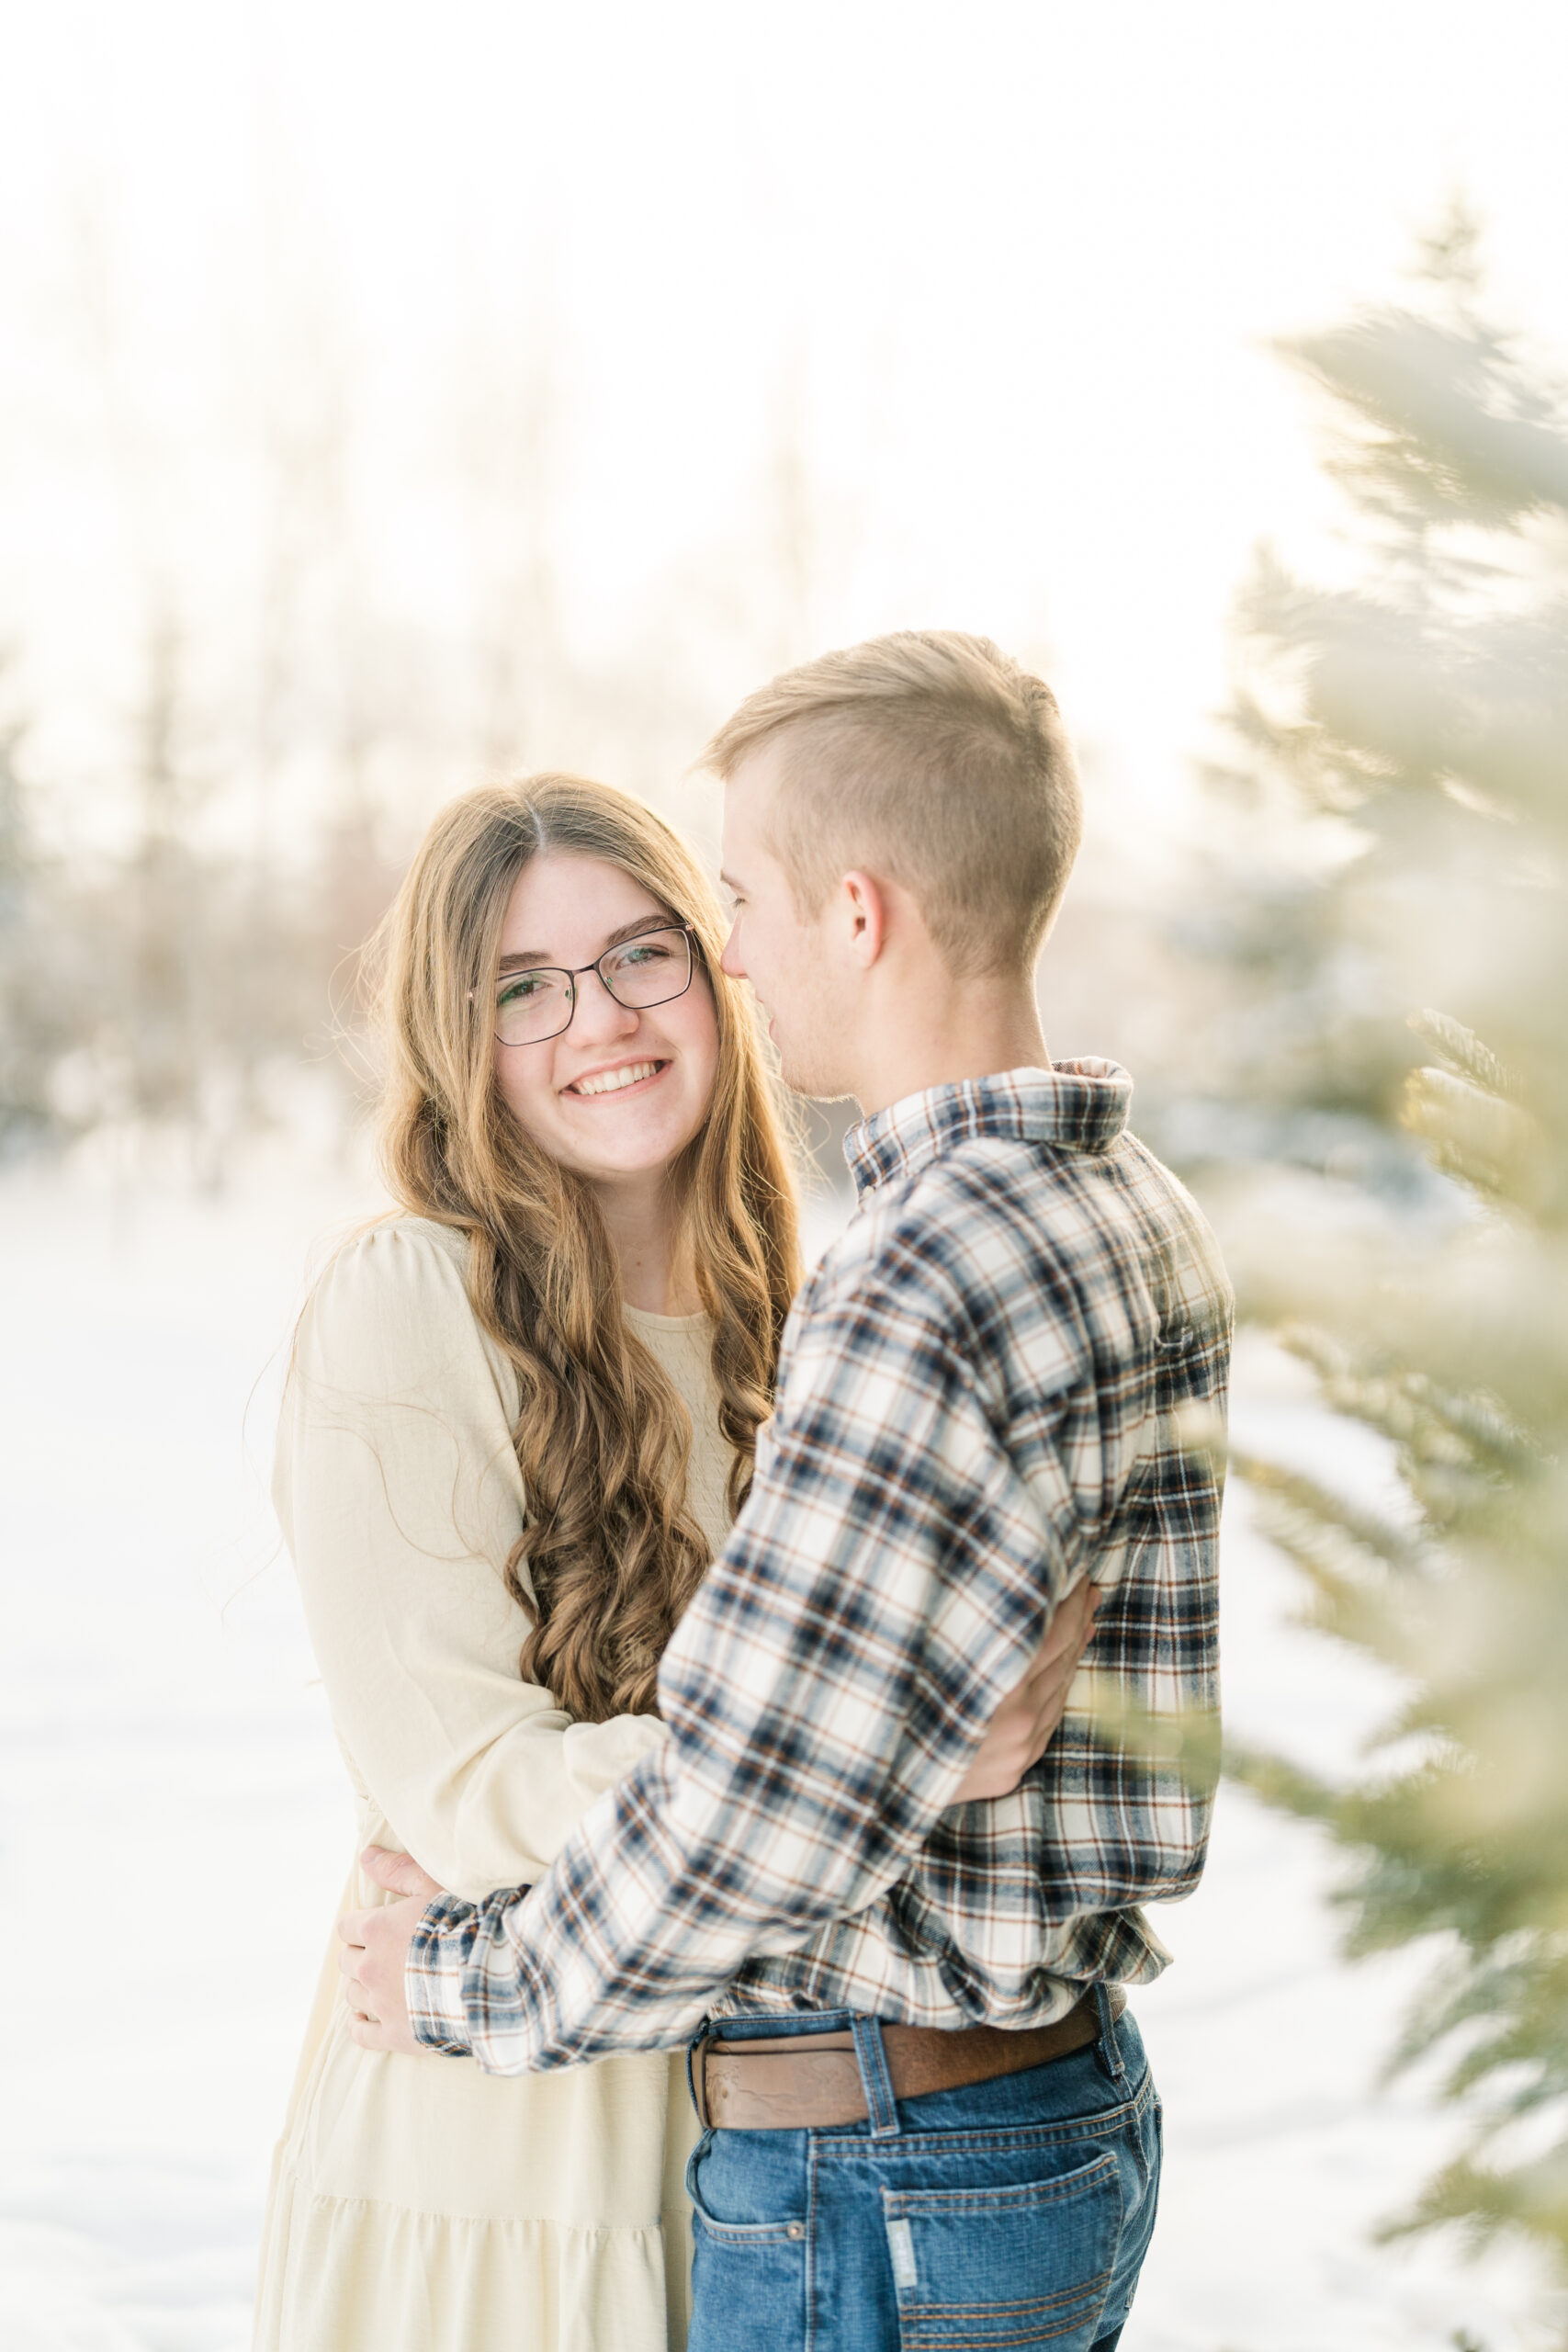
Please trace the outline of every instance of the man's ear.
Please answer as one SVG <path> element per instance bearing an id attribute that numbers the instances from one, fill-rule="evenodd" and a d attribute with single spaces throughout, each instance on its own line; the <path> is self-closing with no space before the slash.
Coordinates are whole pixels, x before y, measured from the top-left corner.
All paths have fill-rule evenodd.
<path id="1" fill-rule="evenodd" d="M 888 910 L 885 888 L 869 874 L 857 869 L 842 876 L 839 886 L 840 912 L 846 925 L 850 957 L 863 968 L 868 969 L 880 958 L 886 942 Z"/>

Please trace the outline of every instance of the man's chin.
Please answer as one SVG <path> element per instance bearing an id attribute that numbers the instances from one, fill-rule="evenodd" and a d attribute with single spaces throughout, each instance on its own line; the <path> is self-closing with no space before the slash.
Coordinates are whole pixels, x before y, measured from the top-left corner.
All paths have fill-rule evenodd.
<path id="1" fill-rule="evenodd" d="M 774 1023 L 771 1019 L 768 1023 L 768 1035 L 777 1052 L 780 1074 L 785 1083 L 793 1091 L 808 1094 L 812 1091 L 810 1069 L 791 1048 L 778 1038 Z"/>
<path id="2" fill-rule="evenodd" d="M 779 1050 L 779 1068 L 784 1082 L 793 1092 L 814 1101 L 826 1102 L 850 1098 L 851 1090 L 841 1078 L 830 1072 L 825 1065 L 807 1058 L 797 1058 L 781 1046 Z"/>
<path id="3" fill-rule="evenodd" d="M 815 1100 L 827 1101 L 843 1099 L 850 1091 L 840 1074 L 833 1070 L 828 1060 L 795 1037 L 780 1034 L 779 1016 L 765 1006 L 761 1007 L 768 1036 L 777 1053 L 780 1074 L 792 1091 Z"/>

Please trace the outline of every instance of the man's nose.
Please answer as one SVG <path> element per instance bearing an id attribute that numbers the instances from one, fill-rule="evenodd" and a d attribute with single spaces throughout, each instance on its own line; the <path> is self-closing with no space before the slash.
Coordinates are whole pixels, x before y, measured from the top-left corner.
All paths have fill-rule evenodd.
<path id="1" fill-rule="evenodd" d="M 739 949 L 739 924 L 738 920 L 731 927 L 720 958 L 721 969 L 728 975 L 738 979 L 748 978 Z"/>

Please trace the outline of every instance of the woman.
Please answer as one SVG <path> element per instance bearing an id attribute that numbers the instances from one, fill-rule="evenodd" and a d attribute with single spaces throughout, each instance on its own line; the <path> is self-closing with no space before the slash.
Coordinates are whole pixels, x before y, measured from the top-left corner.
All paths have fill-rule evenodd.
<path id="1" fill-rule="evenodd" d="M 357 1841 L 407 1849 L 440 1883 L 470 1897 L 540 1876 L 588 1804 L 664 1735 L 653 1709 L 659 1654 L 742 1497 L 797 1269 L 795 1200 L 776 1110 L 744 997 L 718 968 L 725 925 L 711 887 L 674 832 L 626 795 L 570 777 L 550 776 L 466 795 L 434 820 L 386 926 L 384 1161 L 400 1210 L 338 1254 L 302 1317 L 280 1430 L 276 1495 L 358 1808 Z M 660 2352 L 684 2342 L 688 2263 L 682 2166 L 695 2134 L 680 2058 L 653 2052 L 531 2079 L 488 2079 L 468 2060 L 385 2058 L 353 2045 L 329 1958 L 276 2160 L 264 2246 L 255 2343 L 266 2352 Z M 377 1899 L 356 1871 L 342 1908 Z"/>

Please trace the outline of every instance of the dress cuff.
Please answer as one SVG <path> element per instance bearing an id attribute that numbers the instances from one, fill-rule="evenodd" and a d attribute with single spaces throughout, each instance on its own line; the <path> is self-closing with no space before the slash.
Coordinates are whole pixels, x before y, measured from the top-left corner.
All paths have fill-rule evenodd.
<path id="1" fill-rule="evenodd" d="M 477 1906 L 448 1894 L 436 1899 L 423 1912 L 408 1951 L 405 1968 L 405 1996 L 412 2030 L 422 2045 L 442 2054 L 463 2056 L 471 2054 L 468 2022 L 462 1996 L 463 1976 L 474 1939 L 478 1918 Z"/>

